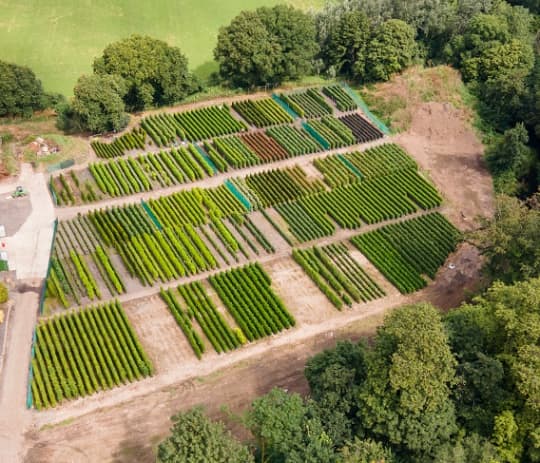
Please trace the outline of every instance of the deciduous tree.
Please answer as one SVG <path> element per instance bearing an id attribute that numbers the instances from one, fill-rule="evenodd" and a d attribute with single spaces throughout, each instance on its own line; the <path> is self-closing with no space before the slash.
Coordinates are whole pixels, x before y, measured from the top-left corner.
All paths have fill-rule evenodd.
<path id="1" fill-rule="evenodd" d="M 540 233 L 540 210 L 529 207 L 518 199 L 502 195 L 496 198 L 494 218 L 484 222 L 483 227 L 478 231 L 471 234 L 471 239 L 480 249 L 486 260 L 485 269 L 493 279 L 499 279 L 505 282 L 512 282 L 540 275 Z"/>
<path id="2" fill-rule="evenodd" d="M 304 12 L 285 5 L 279 5 L 272 8 L 263 7 L 251 12 L 242 12 L 227 26 L 220 30 L 214 55 L 220 66 L 220 76 L 233 85 L 248 87 L 258 85 L 277 84 L 289 79 L 297 79 L 307 74 L 312 70 L 314 57 L 318 50 L 315 27 L 313 18 Z"/>
<path id="3" fill-rule="evenodd" d="M 289 394 L 280 389 L 274 389 L 269 393 L 255 400 L 247 418 L 247 425 L 255 437 L 261 460 L 278 463 L 285 463 L 326 462 L 331 463 L 335 461 L 335 455 L 333 442 L 325 432 L 319 418 L 310 406 L 297 394 Z"/>
<path id="4" fill-rule="evenodd" d="M 113 75 L 122 77 L 126 81 L 127 90 L 123 97 L 128 111 L 139 110 L 149 107 L 175 103 L 180 101 L 190 94 L 199 90 L 199 84 L 188 69 L 188 61 L 179 48 L 170 46 L 166 42 L 146 36 L 132 35 L 131 37 L 112 43 L 105 48 L 101 57 L 95 59 L 93 67 L 95 73 L 101 75 Z"/>
<path id="5" fill-rule="evenodd" d="M 61 109 L 58 121 L 59 128 L 69 131 L 89 131 L 93 133 L 98 133 L 123 129 L 129 121 L 129 116 L 125 111 L 125 106 L 122 97 L 127 91 L 125 81 L 118 76 L 102 75 L 80 76 L 74 89 L 74 96 L 70 104 Z"/>
<path id="6" fill-rule="evenodd" d="M 2 61 L 0 61 L 0 117 L 7 116 L 19 116 L 30 117 L 35 110 L 43 109 L 45 96 L 41 83 L 30 68 Z"/>
<path id="7" fill-rule="evenodd" d="M 387 317 L 383 326 L 378 329 L 373 350 L 368 357 L 368 375 L 360 394 L 359 414 L 365 431 L 377 438 L 389 443 L 400 451 L 415 456 L 428 455 L 441 445 L 447 442 L 456 431 L 454 406 L 450 399 L 451 387 L 455 380 L 455 370 L 456 362 L 450 350 L 447 337 L 439 314 L 436 309 L 427 304 L 402 307 Z"/>
<path id="8" fill-rule="evenodd" d="M 388 80 L 392 74 L 399 72 L 412 63 L 412 60 L 416 50 L 416 45 L 414 40 L 415 32 L 413 28 L 403 21 L 393 19 L 385 22 L 376 29 L 368 45 L 365 66 L 367 80 Z M 363 77 L 360 73 L 356 72 L 356 76 L 361 79 Z M 359 62 L 359 66 L 364 70 L 364 64 Z"/>
<path id="9" fill-rule="evenodd" d="M 245 446 L 241 444 L 232 437 L 230 433 L 225 431 L 222 424 L 213 422 L 206 417 L 200 408 L 184 413 L 180 413 L 172 417 L 174 423 L 171 429 L 171 435 L 159 444 L 157 460 L 161 463 L 249 463 L 254 461 L 253 457 Z"/>
<path id="10" fill-rule="evenodd" d="M 365 65 L 367 46 L 370 40 L 371 32 L 371 21 L 363 11 L 350 11 L 341 15 L 330 30 L 322 47 L 321 53 L 325 62 L 327 68 L 332 67 L 336 73 L 352 76 L 354 65 L 356 75 L 364 75 L 366 70 L 362 67 Z"/>

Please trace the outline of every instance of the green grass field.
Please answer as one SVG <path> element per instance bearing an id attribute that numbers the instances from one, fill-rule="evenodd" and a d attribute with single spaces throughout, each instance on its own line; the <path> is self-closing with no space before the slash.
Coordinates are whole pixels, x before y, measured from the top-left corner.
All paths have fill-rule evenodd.
<path id="1" fill-rule="evenodd" d="M 219 27 L 226 24 L 241 10 L 280 3 L 280 0 L 160 0 L 153 1 L 137 0 L 0 0 L 0 59 L 26 65 L 32 68 L 44 84 L 46 90 L 70 95 L 74 84 L 79 75 L 90 72 L 93 59 L 100 54 L 104 47 L 111 42 L 135 33 L 146 34 L 180 47 L 189 58 L 191 68 L 200 76 L 205 77 L 216 68 L 212 55 Z M 288 2 L 299 7 L 320 7 L 325 0 L 289 0 Z"/>

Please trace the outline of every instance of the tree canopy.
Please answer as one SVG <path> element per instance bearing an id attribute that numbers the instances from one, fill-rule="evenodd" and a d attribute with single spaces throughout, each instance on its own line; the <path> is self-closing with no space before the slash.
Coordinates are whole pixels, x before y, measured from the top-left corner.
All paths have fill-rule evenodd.
<path id="1" fill-rule="evenodd" d="M 74 96 L 70 105 L 64 106 L 59 112 L 58 126 L 65 130 L 71 131 L 99 133 L 111 131 L 118 131 L 124 128 L 129 121 L 129 116 L 125 111 L 125 105 L 122 97 L 127 91 L 125 82 L 121 77 L 108 75 L 92 75 L 80 77 L 74 89 Z"/>
<path id="2" fill-rule="evenodd" d="M 213 422 L 206 417 L 200 407 L 184 413 L 180 413 L 172 417 L 174 423 L 171 429 L 171 435 L 159 444 L 157 461 L 161 463 L 249 463 L 255 461 L 246 447 L 237 442 L 224 428 L 223 424 Z"/>
<path id="3" fill-rule="evenodd" d="M 494 279 L 499 279 L 505 282 L 513 282 L 540 275 L 540 214 L 540 210 L 533 200 L 529 206 L 515 198 L 500 195 L 496 200 L 494 218 L 489 221 L 485 221 L 482 229 L 471 234 L 472 242 L 478 246 L 487 260 L 485 268 L 489 275 Z"/>
<path id="4" fill-rule="evenodd" d="M 455 360 L 450 350 L 447 337 L 439 314 L 436 309 L 427 304 L 404 307 L 388 316 L 383 326 L 377 330 L 374 348 L 368 357 L 367 377 L 360 394 L 359 412 L 362 426 L 372 435 L 390 443 L 401 451 L 415 455 L 429 455 L 434 448 L 446 442 L 457 429 L 455 421 L 454 406 L 450 399 L 450 391 L 455 379 Z"/>
<path id="5" fill-rule="evenodd" d="M 18 116 L 29 117 L 37 110 L 43 109 L 45 104 L 44 100 L 45 96 L 41 83 L 30 68 L 2 61 L 0 61 L 0 117 L 7 116 Z"/>
<path id="6" fill-rule="evenodd" d="M 128 111 L 139 110 L 150 107 L 176 103 L 180 101 L 190 94 L 199 90 L 199 85 L 194 77 L 188 70 L 188 61 L 179 48 L 170 46 L 166 42 L 146 36 L 133 35 L 128 38 L 112 43 L 105 48 L 102 55 L 94 61 L 94 72 L 99 75 L 108 75 L 119 76 L 125 80 L 127 90 L 123 97 Z"/>
<path id="7" fill-rule="evenodd" d="M 334 73 L 343 74 L 348 76 L 359 75 L 364 75 L 365 71 L 362 65 L 365 65 L 367 45 L 370 41 L 372 24 L 370 20 L 363 11 L 351 11 L 339 16 L 329 29 L 329 33 L 323 40 L 321 54 L 324 57 L 326 68 L 332 68 Z"/>
<path id="8" fill-rule="evenodd" d="M 214 55 L 219 64 L 221 77 L 235 86 L 250 87 L 258 85 L 277 84 L 289 79 L 296 79 L 309 73 L 313 66 L 313 60 L 318 49 L 314 19 L 311 16 L 290 6 L 279 5 L 271 8 L 261 7 L 254 11 L 244 11 L 234 18 L 229 25 L 220 29 Z"/>
<path id="9" fill-rule="evenodd" d="M 334 349 L 326 350 L 310 359 L 306 364 L 305 373 L 315 405 L 320 411 L 319 415 L 327 432 L 337 446 L 343 445 L 346 440 L 352 439 L 356 428 L 358 409 L 358 403 L 357 396 L 359 392 L 359 387 L 366 378 L 366 347 L 362 344 L 354 344 L 348 341 L 339 342 Z"/>
<path id="10" fill-rule="evenodd" d="M 274 389 L 269 393 L 255 400 L 249 413 L 246 422 L 251 432 L 255 437 L 261 461 L 266 461 L 286 463 L 323 462 L 333 463 L 335 455 L 332 441 L 326 433 L 317 414 L 313 412 L 309 403 L 305 403 L 301 396 L 297 394 L 290 394 L 280 389 Z"/>
<path id="11" fill-rule="evenodd" d="M 365 69 L 367 80 L 388 80 L 392 74 L 399 72 L 411 64 L 416 49 L 416 45 L 414 40 L 415 32 L 413 28 L 406 23 L 400 20 L 392 19 L 381 24 L 375 31 L 368 45 L 365 66 L 361 66 Z"/>
<path id="12" fill-rule="evenodd" d="M 458 418 L 469 431 L 490 436 L 503 462 L 536 461 L 540 454 L 540 443 L 537 432 L 540 422 L 540 390 L 537 383 L 540 373 L 540 279 L 536 278 L 509 286 L 497 281 L 482 297 L 449 313 L 446 318 L 452 349 L 460 360 L 458 369 L 462 376 L 461 386 L 457 390 Z M 474 362 L 474 358 L 480 359 L 482 363 Z M 478 337 L 472 342 L 472 336 Z M 475 414 L 480 413 L 480 420 Z"/>

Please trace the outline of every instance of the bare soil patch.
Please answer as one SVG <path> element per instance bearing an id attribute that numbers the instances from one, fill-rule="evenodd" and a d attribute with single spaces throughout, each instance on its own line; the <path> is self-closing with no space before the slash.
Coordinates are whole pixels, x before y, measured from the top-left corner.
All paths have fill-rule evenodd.
<path id="1" fill-rule="evenodd" d="M 463 230 L 472 230 L 476 225 L 477 216 L 491 216 L 493 209 L 493 190 L 492 179 L 483 162 L 483 146 L 467 121 L 465 113 L 448 103 L 432 103 L 421 103 L 416 109 L 410 129 L 406 132 L 396 136 L 395 140 L 405 148 L 418 162 L 421 168 L 429 173 L 429 177 L 443 194 L 446 200 L 445 211 L 453 223 Z"/>
<path id="2" fill-rule="evenodd" d="M 418 302 L 427 300 L 437 307 L 445 311 L 458 306 L 463 302 L 469 300 L 472 294 L 475 294 L 482 286 L 484 282 L 484 278 L 482 274 L 482 257 L 479 252 L 478 249 L 468 243 L 462 243 L 453 254 L 449 256 L 445 264 L 440 268 L 435 280 L 425 289 L 415 295 L 413 299 Z"/>
<path id="3" fill-rule="evenodd" d="M 458 71 L 446 66 L 439 66 L 432 68 L 414 67 L 386 83 L 364 90 L 364 94 L 383 118 L 390 121 L 393 129 L 399 132 L 393 139 L 400 144 L 416 159 L 420 166 L 443 194 L 446 201 L 444 213 L 462 230 L 472 230 L 476 225 L 477 216 L 490 216 L 493 211 L 493 187 L 491 177 L 483 161 L 483 145 L 472 125 L 474 114 L 462 99 L 466 91 Z"/>

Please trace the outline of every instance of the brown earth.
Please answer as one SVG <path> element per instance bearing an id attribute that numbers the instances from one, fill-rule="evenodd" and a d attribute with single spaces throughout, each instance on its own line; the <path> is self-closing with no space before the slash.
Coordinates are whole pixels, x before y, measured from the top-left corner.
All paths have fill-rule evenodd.
<path id="1" fill-rule="evenodd" d="M 489 216 L 493 210 L 493 191 L 492 180 L 483 161 L 483 146 L 474 132 L 463 123 L 464 111 L 446 103 L 431 102 L 420 104 L 416 107 L 410 128 L 407 132 L 397 135 L 394 139 L 414 156 L 423 170 L 429 172 L 429 176 L 445 197 L 445 211 L 447 216 L 464 231 L 474 229 L 478 215 Z"/>
<path id="2" fill-rule="evenodd" d="M 159 358 L 157 367 L 162 372 L 154 378 L 69 404 L 54 411 L 32 412 L 34 425 L 26 435 L 26 461 L 33 462 L 154 461 L 154 446 L 167 434 L 172 413 L 202 403 L 213 417 L 224 417 L 220 407 L 226 404 L 233 413 L 241 413 L 255 397 L 276 386 L 303 393 L 307 392 L 303 369 L 306 359 L 322 349 L 334 345 L 336 340 L 372 334 L 387 310 L 405 303 L 427 300 L 444 309 L 458 305 L 480 281 L 480 258 L 477 251 L 465 243 L 448 260 L 432 283 L 425 290 L 408 297 L 398 295 L 375 269 L 366 264 L 364 256 L 354 250 L 354 255 L 390 293 L 385 299 L 338 314 L 308 279 L 289 258 L 277 259 L 264 264 L 274 280 L 274 287 L 301 322 L 289 333 L 239 350 L 227 358 L 215 355 L 214 371 L 204 359 L 200 364 L 193 363 L 193 356 L 186 351 L 183 339 L 158 300 L 144 299 L 127 306 L 128 315 L 153 358 Z M 463 230 L 471 228 L 476 215 L 489 214 L 492 206 L 491 180 L 481 162 L 482 146 L 469 124 L 470 115 L 452 90 L 447 101 L 428 101 L 425 90 L 416 97 L 410 87 L 422 88 L 421 82 L 408 76 L 406 84 L 401 77 L 384 86 L 386 92 L 403 93 L 410 105 L 410 124 L 408 130 L 391 138 L 406 147 L 446 197 L 445 214 Z M 157 387 L 183 366 L 195 372 L 190 379 Z M 446 75 L 437 84 L 453 86 Z M 438 91 L 436 100 L 444 97 L 444 92 Z"/>

